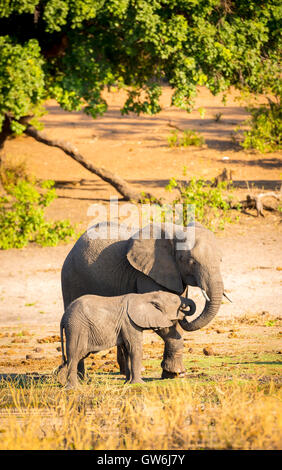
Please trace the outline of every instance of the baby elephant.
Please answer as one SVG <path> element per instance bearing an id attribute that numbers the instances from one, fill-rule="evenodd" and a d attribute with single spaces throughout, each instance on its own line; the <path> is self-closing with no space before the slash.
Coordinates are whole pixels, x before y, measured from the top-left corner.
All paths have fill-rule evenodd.
<path id="1" fill-rule="evenodd" d="M 115 297 L 105 297 L 94 295 L 85 295 L 73 301 L 67 308 L 61 320 L 61 336 L 63 363 L 61 369 L 66 368 L 67 381 L 66 388 L 74 388 L 78 385 L 77 372 L 84 376 L 84 359 L 90 354 L 118 345 L 122 347 L 126 362 L 126 382 L 135 383 L 142 383 L 141 374 L 142 346 L 142 330 L 147 329 L 158 329 L 172 326 L 175 321 L 184 319 L 185 315 L 190 315 L 195 312 L 195 304 L 190 300 L 168 292 L 159 291 L 142 294 L 131 294 Z M 63 339 L 63 331 L 65 331 L 67 361 L 65 357 Z M 185 309 L 190 307 L 190 312 Z"/>

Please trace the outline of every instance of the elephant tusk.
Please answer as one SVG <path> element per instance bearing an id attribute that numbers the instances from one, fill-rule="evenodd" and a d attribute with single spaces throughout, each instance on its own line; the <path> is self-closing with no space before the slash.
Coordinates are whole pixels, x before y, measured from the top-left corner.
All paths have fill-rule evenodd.
<path id="1" fill-rule="evenodd" d="M 223 296 L 225 296 L 226 297 L 228 301 L 232 303 L 232 300 L 228 297 L 226 293 L 224 291 Z"/>
<path id="2" fill-rule="evenodd" d="M 205 299 L 209 302 L 210 302 L 210 299 L 207 294 L 202 288 L 201 290 L 203 295 Z"/>

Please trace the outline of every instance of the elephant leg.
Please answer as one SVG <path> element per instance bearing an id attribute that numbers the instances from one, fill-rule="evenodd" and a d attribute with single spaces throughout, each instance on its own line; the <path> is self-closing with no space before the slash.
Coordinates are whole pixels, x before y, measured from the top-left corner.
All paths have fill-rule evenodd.
<path id="1" fill-rule="evenodd" d="M 124 343 L 123 345 L 122 343 L 121 348 L 123 352 L 125 364 L 125 373 L 126 379 L 125 383 L 129 382 L 131 379 L 131 375 L 130 371 L 131 369 L 130 358 L 126 347 Z"/>
<path id="2" fill-rule="evenodd" d="M 165 344 L 163 359 L 161 366 L 163 370 L 162 375 L 162 379 L 169 378 L 184 377 L 186 371 L 183 364 L 183 350 L 184 348 L 183 339 L 180 333 L 180 327 L 177 323 L 177 325 L 172 327 L 159 330 L 155 332 L 164 340 Z"/>
<path id="3" fill-rule="evenodd" d="M 125 364 L 126 381 L 132 384 L 137 383 L 144 383 L 141 377 L 142 361 L 142 341 L 143 337 L 141 329 L 137 327 L 133 327 L 130 323 L 128 318 L 127 321 L 121 328 L 120 336 L 122 340 L 121 346 L 124 359 L 125 359 Z"/>
<path id="4" fill-rule="evenodd" d="M 141 344 L 136 344 L 130 348 L 130 350 L 129 354 L 131 366 L 131 378 L 130 382 L 131 384 L 140 383 L 144 383 L 144 382 L 141 377 L 141 370 L 142 366 L 141 362 L 142 356 L 142 344 L 140 343 Z"/>
<path id="5" fill-rule="evenodd" d="M 78 364 L 78 360 L 76 358 L 72 358 L 70 361 L 68 360 L 67 379 L 66 387 L 65 388 L 66 390 L 71 389 L 77 388 L 78 384 L 77 369 Z"/>
<path id="6" fill-rule="evenodd" d="M 64 364 L 60 365 L 58 369 L 55 371 L 55 375 L 57 380 L 60 384 L 64 386 L 66 384 L 67 374 L 67 365 L 65 362 Z"/>
<path id="7" fill-rule="evenodd" d="M 73 334 L 69 340 L 67 332 L 66 331 L 66 336 L 67 342 L 66 346 L 67 360 L 67 380 L 66 389 L 76 388 L 79 385 L 78 378 L 83 378 L 85 373 L 84 364 L 84 360 L 89 353 L 85 347 L 85 335 L 80 332 L 80 334 Z"/>
<path id="8" fill-rule="evenodd" d="M 127 367 L 126 362 L 127 364 L 127 359 L 125 353 L 125 351 L 122 345 L 118 345 L 117 348 L 117 360 L 120 370 L 120 374 L 122 375 L 126 375 Z"/>
<path id="9" fill-rule="evenodd" d="M 78 363 L 77 371 L 78 375 L 78 377 L 82 380 L 86 379 L 85 378 L 85 368 L 84 361 L 82 358 Z"/>

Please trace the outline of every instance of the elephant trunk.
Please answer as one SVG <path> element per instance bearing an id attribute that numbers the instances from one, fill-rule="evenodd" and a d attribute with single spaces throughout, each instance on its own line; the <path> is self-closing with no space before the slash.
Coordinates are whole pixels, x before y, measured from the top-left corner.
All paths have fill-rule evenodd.
<path id="1" fill-rule="evenodd" d="M 220 307 L 224 290 L 223 283 L 221 279 L 219 281 L 215 281 L 210 284 L 207 289 L 207 294 L 210 300 L 206 300 L 205 306 L 202 312 L 196 319 L 189 322 L 185 319 L 179 321 L 182 328 L 186 331 L 194 331 L 202 328 L 208 324 L 216 315 Z"/>

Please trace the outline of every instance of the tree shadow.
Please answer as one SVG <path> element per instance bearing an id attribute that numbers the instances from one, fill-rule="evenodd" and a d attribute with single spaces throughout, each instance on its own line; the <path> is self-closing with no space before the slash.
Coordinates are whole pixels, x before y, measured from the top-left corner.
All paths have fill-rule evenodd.
<path id="1" fill-rule="evenodd" d="M 81 190 L 86 190 L 93 189 L 93 184 L 95 187 L 97 190 L 96 186 L 103 186 L 104 183 L 100 180 L 96 180 L 90 179 L 88 180 L 84 179 L 80 179 L 76 180 L 74 179 L 72 180 L 54 180 L 54 187 L 60 189 L 75 189 L 79 188 Z M 86 187 L 90 185 L 90 188 Z M 99 187 L 98 190 L 102 190 Z"/>
<path id="2" fill-rule="evenodd" d="M 57 193 L 57 198 L 62 199 L 77 200 L 95 202 L 93 201 L 102 202 L 110 203 L 110 197 L 100 197 L 95 194 L 104 190 L 107 184 L 102 181 L 92 180 L 84 180 L 55 180 L 54 188 L 59 189 L 63 189 L 70 193 L 63 195 Z M 94 195 L 84 197 L 81 195 L 80 191 L 92 192 L 90 193 Z M 119 201 L 123 201 L 126 199 L 120 195 L 117 195 Z M 70 192 L 79 191 L 80 194 L 75 196 Z"/>
<path id="3" fill-rule="evenodd" d="M 60 199 L 60 198 L 72 200 L 90 201 L 92 202 L 94 201 L 105 202 L 109 203 L 110 202 L 110 198 L 97 198 L 84 197 L 86 198 L 75 196 L 76 197 L 68 196 L 57 195 L 57 198 Z M 126 199 L 122 198 L 119 198 L 119 201 L 123 201 Z"/>
<path id="4" fill-rule="evenodd" d="M 241 189 L 250 189 L 255 188 L 260 189 L 279 190 L 281 185 L 281 180 L 233 180 L 233 187 Z M 151 187 L 151 188 L 164 187 L 168 185 L 169 181 L 168 179 L 139 180 L 135 179 L 127 181 L 131 184 L 139 184 L 139 185 Z M 179 179 L 179 182 L 184 184 L 190 182 L 190 180 L 185 180 Z M 210 184 L 213 182 L 210 180 L 206 180 L 206 183 Z"/>
<path id="5" fill-rule="evenodd" d="M 119 372 L 110 372 L 94 371 L 94 377 L 96 376 L 105 377 L 109 377 L 109 376 L 123 382 L 124 384 L 125 380 L 125 376 L 120 374 Z M 162 381 L 164 380 L 160 377 L 146 377 L 142 376 L 142 380 L 146 383 L 149 382 L 147 383 L 158 381 Z M 90 377 L 90 384 L 92 380 Z"/>
<path id="6" fill-rule="evenodd" d="M 9 384 L 13 385 L 13 388 L 25 388 L 32 385 L 41 385 L 57 383 L 56 382 L 55 378 L 52 373 L 42 374 L 35 372 L 30 373 L 8 373 L 0 374 L 0 388 Z"/>
<path id="7" fill-rule="evenodd" d="M 206 138 L 205 141 L 206 144 L 209 149 L 217 150 L 222 151 L 234 151 L 238 152 L 242 150 L 242 147 L 237 143 L 231 140 L 231 136 L 230 139 L 221 140 L 219 139 L 214 139 Z"/>
<path id="8" fill-rule="evenodd" d="M 259 365 L 282 365 L 282 361 L 247 361 L 243 362 L 237 362 L 233 364 L 246 364 L 250 365 L 254 364 Z"/>
<path id="9" fill-rule="evenodd" d="M 156 140 L 160 141 L 166 138 L 156 137 L 155 133 L 168 134 L 174 131 L 184 131 L 189 129 L 194 131 L 198 131 L 204 135 L 208 148 L 225 151 L 232 150 L 243 150 L 238 143 L 232 141 L 230 133 L 234 130 L 234 126 L 240 124 L 248 115 L 243 108 L 231 106 L 225 109 L 219 121 L 210 117 L 200 118 L 198 114 L 184 114 L 177 116 L 160 115 L 152 116 L 137 115 L 133 113 L 122 117 L 119 106 L 113 106 L 102 116 L 94 120 L 81 111 L 73 112 L 74 120 L 64 120 L 62 116 L 70 117 L 71 113 L 63 110 L 57 106 L 45 106 L 51 115 L 62 117 L 59 122 L 57 119 L 43 121 L 46 129 L 69 127 L 70 128 L 91 128 L 95 134 L 95 137 L 104 138 L 108 138 L 116 140 L 123 139 L 133 139 L 137 136 L 144 141 L 149 141 Z M 216 115 L 217 111 L 222 111 L 221 107 L 209 106 L 205 108 L 207 113 Z M 175 112 L 173 106 L 170 111 Z"/>
<path id="10" fill-rule="evenodd" d="M 282 159 L 273 157 L 269 158 L 261 158 L 249 160 L 237 159 L 232 159 L 228 160 L 228 164 L 239 164 L 245 166 L 259 166 L 265 169 L 267 169 L 278 168 L 276 169 L 282 168 Z"/>

